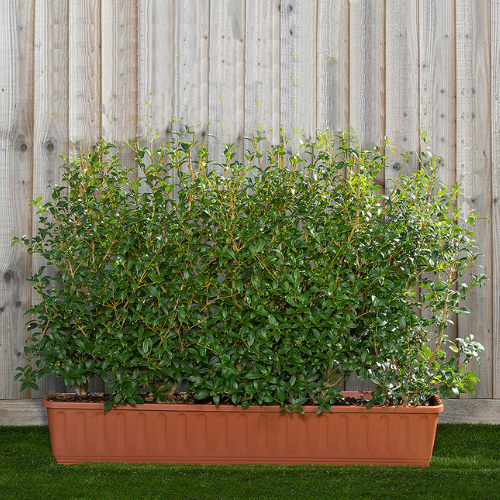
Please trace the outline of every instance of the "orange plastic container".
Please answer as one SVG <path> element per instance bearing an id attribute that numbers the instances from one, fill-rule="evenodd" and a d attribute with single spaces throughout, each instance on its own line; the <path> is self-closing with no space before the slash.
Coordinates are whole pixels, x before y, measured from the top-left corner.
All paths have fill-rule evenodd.
<path id="1" fill-rule="evenodd" d="M 147 404 L 135 406 L 120 406 L 104 413 L 104 403 L 51 402 L 45 397 L 41 405 L 47 407 L 52 453 L 56 461 L 62 464 L 99 461 L 112 462 L 196 463 L 203 464 L 402 464 L 428 466 L 432 453 L 438 415 L 444 408 L 439 398 L 434 397 L 431 406 L 413 407 L 378 407 L 338 406 L 317 416 L 315 407 L 304 407 L 305 414 L 289 413 L 274 406 L 253 406 L 246 409 L 230 406 L 171 404 Z M 369 393 L 345 392 L 349 397 L 363 395 L 369 400 Z"/>

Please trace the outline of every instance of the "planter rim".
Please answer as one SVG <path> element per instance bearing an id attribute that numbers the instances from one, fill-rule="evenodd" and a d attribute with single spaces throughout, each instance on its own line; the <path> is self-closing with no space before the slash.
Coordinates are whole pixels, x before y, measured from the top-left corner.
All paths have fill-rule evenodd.
<path id="1" fill-rule="evenodd" d="M 253 405 L 245 409 L 240 406 L 227 405 L 199 404 L 165 403 L 146 403 L 135 406 L 129 405 L 120 405 L 109 410 L 130 411 L 148 411 L 203 412 L 222 412 L 259 413 L 263 412 L 274 413 L 288 413 L 287 410 L 280 410 L 278 405 L 267 405 L 263 406 Z M 431 397 L 431 405 L 414 407 L 404 406 L 388 406 L 367 408 L 359 405 L 346 405 L 332 406 L 332 413 L 346 413 L 357 412 L 376 413 L 423 414 L 440 413 L 444 411 L 444 405 L 438 395 Z M 104 402 L 49 401 L 47 394 L 42 400 L 42 406 L 48 409 L 99 410 L 104 410 Z M 363 396 L 370 400 L 371 391 L 342 391 L 343 396 L 356 397 Z M 305 413 L 316 413 L 318 406 L 302 406 Z M 57 393 L 63 395 L 73 393 Z M 323 413 L 330 413 L 326 409 Z"/>

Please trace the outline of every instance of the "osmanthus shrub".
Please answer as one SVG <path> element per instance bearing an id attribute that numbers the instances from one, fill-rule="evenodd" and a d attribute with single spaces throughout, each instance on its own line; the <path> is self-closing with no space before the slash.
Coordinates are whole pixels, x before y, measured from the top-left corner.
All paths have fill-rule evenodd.
<path id="1" fill-rule="evenodd" d="M 31 363 L 18 369 L 22 388 L 37 387 L 36 380 L 46 373 L 55 373 L 80 394 L 86 394 L 91 377 L 102 376 L 113 393 L 105 408 L 121 403 L 142 404 L 141 391 L 150 391 L 159 402 L 173 393 L 181 380 L 198 399 L 249 405 L 276 404 L 291 411 L 307 403 L 317 404 L 319 413 L 341 398 L 338 385 L 352 374 L 375 383 L 371 404 L 421 404 L 438 391 L 445 397 L 472 389 L 478 378 L 466 366 L 483 348 L 472 337 L 449 339 L 445 333 L 452 313 L 469 312 L 461 305 L 469 291 L 486 278 L 470 271 L 478 255 L 472 230 L 478 217 L 474 211 L 464 217 L 457 203 L 460 186 L 447 187 L 437 180 L 437 159 L 423 153 L 418 173 L 397 178 L 389 194 L 379 193 L 374 179 L 388 161 L 380 152 L 351 148 L 343 135 L 321 134 L 298 154 L 287 154 L 282 143 L 262 152 L 260 136 L 243 140 L 242 151 L 227 144 L 222 165 L 210 161 L 208 148 L 192 135 L 181 135 L 157 149 L 133 147 L 140 177 L 122 166 L 115 146 L 101 141 L 96 151 L 64 161 L 64 185 L 53 187 L 50 201 L 34 200 L 41 222 L 36 236 L 20 238 L 30 252 L 39 254 L 48 262 L 30 279 L 40 299 L 29 309 L 31 337 L 25 349 Z M 427 307 L 431 314 L 418 314 Z"/>

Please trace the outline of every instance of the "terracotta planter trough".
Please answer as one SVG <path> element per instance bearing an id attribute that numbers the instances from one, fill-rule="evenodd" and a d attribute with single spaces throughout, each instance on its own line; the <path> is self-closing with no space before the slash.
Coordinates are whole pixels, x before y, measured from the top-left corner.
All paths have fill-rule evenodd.
<path id="1" fill-rule="evenodd" d="M 304 407 L 305 414 L 289 413 L 272 406 L 242 408 L 231 406 L 172 404 L 146 404 L 136 406 L 120 406 L 104 413 L 104 403 L 51 402 L 45 397 L 41 404 L 47 408 L 52 452 L 56 462 L 63 464 L 100 461 L 111 462 L 195 463 L 204 464 L 398 464 L 428 466 L 432 453 L 438 415 L 444 408 L 440 399 L 434 396 L 430 406 L 414 407 L 380 407 L 338 406 L 317 416 L 315 407 Z M 360 393 L 346 391 L 345 395 L 359 397 Z"/>

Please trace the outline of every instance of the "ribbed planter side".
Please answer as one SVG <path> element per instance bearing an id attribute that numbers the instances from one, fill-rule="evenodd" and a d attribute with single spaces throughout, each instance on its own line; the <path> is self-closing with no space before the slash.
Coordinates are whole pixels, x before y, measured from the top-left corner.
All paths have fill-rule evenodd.
<path id="1" fill-rule="evenodd" d="M 98 461 L 135 463 L 142 462 L 169 463 L 240 464 L 268 463 L 281 464 L 402 464 L 428 466 L 432 454 L 438 415 L 444 409 L 441 401 L 435 397 L 432 406 L 412 408 L 392 407 L 375 408 L 353 407 L 333 407 L 333 411 L 316 415 L 316 407 L 304 407 L 305 415 L 295 412 L 291 414 L 276 407 L 251 407 L 244 410 L 240 407 L 204 405 L 166 404 L 146 404 L 135 407 L 122 405 L 105 413 L 103 403 L 52 402 L 44 398 L 42 405 L 47 408 L 52 451 L 57 463 L 67 464 Z"/>

